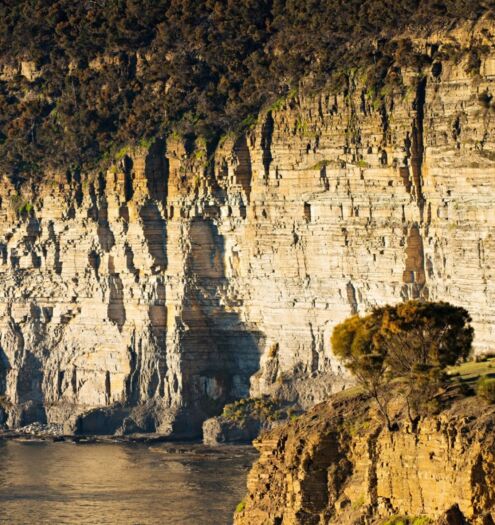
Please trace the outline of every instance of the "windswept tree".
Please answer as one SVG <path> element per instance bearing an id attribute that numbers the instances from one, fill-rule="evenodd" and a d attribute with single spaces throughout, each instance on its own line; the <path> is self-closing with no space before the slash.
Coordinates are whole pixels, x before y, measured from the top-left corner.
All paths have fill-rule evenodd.
<path id="1" fill-rule="evenodd" d="M 365 317 L 353 316 L 335 327 L 332 337 L 333 350 L 355 376 L 359 384 L 376 400 L 380 410 L 390 429 L 391 423 L 387 408 L 391 393 L 390 384 L 393 380 L 399 385 L 406 401 L 409 416 L 414 425 L 420 413 L 428 408 L 445 379 L 444 368 L 467 358 L 470 352 L 473 338 L 473 331 L 469 314 L 464 308 L 454 306 L 444 302 L 431 302 L 409 301 L 393 306 L 386 306 L 375 309 Z"/>
<path id="2" fill-rule="evenodd" d="M 377 344 L 381 346 L 386 354 L 386 366 L 392 377 L 401 377 L 401 385 L 406 401 L 410 419 L 414 422 L 422 410 L 435 403 L 435 395 L 445 379 L 444 369 L 466 359 L 470 353 L 474 332 L 470 324 L 471 318 L 465 309 L 443 302 L 430 302 L 410 301 L 391 307 L 384 307 L 377 310 L 382 320 L 381 328 L 377 337 Z"/>
<path id="3" fill-rule="evenodd" d="M 376 401 L 380 411 L 390 430 L 391 424 L 387 408 L 390 400 L 390 390 L 386 388 L 389 381 L 385 363 L 386 356 L 383 347 L 379 345 L 378 335 L 381 325 L 381 320 L 378 314 L 373 313 L 365 317 L 354 315 L 338 325 L 334 328 L 331 340 L 334 353 L 341 358 L 345 365 L 356 378 L 358 382 Z"/>

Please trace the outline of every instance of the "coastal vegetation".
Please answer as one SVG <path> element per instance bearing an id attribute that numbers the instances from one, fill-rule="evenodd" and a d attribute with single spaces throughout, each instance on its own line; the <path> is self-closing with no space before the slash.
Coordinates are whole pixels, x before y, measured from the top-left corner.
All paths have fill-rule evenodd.
<path id="1" fill-rule="evenodd" d="M 262 426 L 268 424 L 278 421 L 290 419 L 297 417 L 293 408 L 284 404 L 280 403 L 269 397 L 268 396 L 256 398 L 244 398 L 226 405 L 223 410 L 222 417 L 243 427 L 248 421 L 253 420 L 259 421 Z"/>
<path id="2" fill-rule="evenodd" d="M 495 403 L 495 378 L 491 377 L 481 377 L 477 384 L 477 391 L 478 395 L 485 399 L 490 403 Z"/>
<path id="3" fill-rule="evenodd" d="M 484 51 L 475 43 L 468 49 L 447 48 L 426 53 L 415 49 L 408 38 L 395 38 L 408 28 L 444 26 L 457 20 L 476 19 L 495 8 L 493 0 L 405 0 L 397 3 L 390 0 L 341 1 L 289 0 L 138 0 L 108 0 L 73 2 L 66 0 L 6 0 L 0 7 L 0 167 L 17 181 L 40 176 L 49 168 L 82 170 L 108 163 L 129 144 L 151 143 L 154 137 L 174 132 L 190 138 L 204 136 L 211 148 L 225 134 L 248 128 L 261 108 L 277 108 L 296 93 L 304 78 L 304 90 L 314 90 L 330 84 L 344 87 L 360 67 L 365 68 L 370 93 L 383 95 L 387 90 L 383 79 L 401 85 L 400 67 L 419 69 L 427 66 L 439 71 L 441 59 L 447 57 L 459 59 L 468 52 L 470 69 L 475 75 Z"/>
<path id="4" fill-rule="evenodd" d="M 414 517 L 404 516 L 392 516 L 392 517 L 383 522 L 382 525 L 428 525 L 433 523 L 432 519 L 426 516 L 418 516 Z"/>
<path id="5" fill-rule="evenodd" d="M 355 315 L 335 326 L 332 336 L 332 346 L 334 352 L 354 375 L 359 385 L 374 398 L 385 421 L 391 430 L 394 425 L 390 418 L 388 407 L 396 392 L 390 385 L 394 383 L 404 398 L 410 420 L 414 424 L 422 414 L 438 409 L 436 395 L 449 378 L 446 372 L 447 367 L 466 360 L 470 352 L 474 333 L 470 324 L 471 318 L 465 309 L 442 302 L 409 301 L 398 305 L 375 308 L 369 315 L 362 317 Z"/>

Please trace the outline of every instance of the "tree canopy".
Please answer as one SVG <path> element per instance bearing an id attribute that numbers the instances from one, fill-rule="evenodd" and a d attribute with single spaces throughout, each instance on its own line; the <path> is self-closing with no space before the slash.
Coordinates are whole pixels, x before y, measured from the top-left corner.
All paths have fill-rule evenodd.
<path id="1" fill-rule="evenodd" d="M 470 324 L 471 319 L 466 309 L 443 302 L 431 302 L 410 301 L 392 306 L 377 307 L 369 314 L 363 317 L 355 315 L 334 327 L 331 342 L 335 355 L 340 357 L 364 389 L 375 398 L 383 415 L 390 426 L 387 408 L 391 393 L 390 385 L 392 381 L 398 380 L 406 400 L 409 413 L 412 419 L 419 414 L 426 404 L 430 402 L 442 382 L 444 369 L 466 359 L 471 351 L 474 331 Z"/>
<path id="2" fill-rule="evenodd" d="M 237 129 L 263 106 L 288 93 L 303 78 L 311 78 L 316 85 L 338 69 L 350 68 L 360 63 L 377 63 L 378 78 L 391 66 L 394 49 L 386 47 L 392 36 L 406 27 L 476 18 L 494 7 L 494 0 L 203 0 L 4 0 L 0 6 L 0 169 L 18 175 L 37 172 L 40 163 L 59 166 L 96 164 L 120 146 L 165 133 L 174 128 L 185 134 L 201 135 L 214 141 L 223 133 Z"/>

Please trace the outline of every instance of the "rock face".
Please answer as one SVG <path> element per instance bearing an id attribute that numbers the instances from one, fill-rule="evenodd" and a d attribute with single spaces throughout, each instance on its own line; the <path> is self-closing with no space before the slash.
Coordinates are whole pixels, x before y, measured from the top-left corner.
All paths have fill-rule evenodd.
<path id="1" fill-rule="evenodd" d="M 256 444 L 261 456 L 250 473 L 248 481 L 248 496 L 244 501 L 244 508 L 235 518 L 235 525 L 262 524 L 266 525 L 382 523 L 392 516 L 423 516 L 440 523 L 492 523 L 495 516 L 495 441 L 493 431 L 495 420 L 495 408 L 489 408 L 477 398 L 457 402 L 437 416 L 423 419 L 414 431 L 403 417 L 396 432 L 388 432 L 368 403 L 361 398 L 348 398 L 319 405 L 295 422 L 264 435 Z"/>
<path id="2" fill-rule="evenodd" d="M 259 421 L 251 420 L 242 425 L 237 424 L 221 416 L 208 419 L 204 422 L 202 427 L 203 433 L 203 444 L 214 446 L 224 443 L 250 443 L 259 435 L 261 427 Z"/>
<path id="3" fill-rule="evenodd" d="M 467 307 L 474 319 L 477 352 L 491 350 L 495 331 L 495 228 L 495 115 L 490 105 L 495 86 L 495 54 L 492 50 L 483 57 L 480 77 L 465 73 L 465 64 L 446 61 L 420 80 L 404 68 L 404 92 L 391 92 L 377 102 L 356 79 L 344 93 L 324 92 L 317 96 L 300 95 L 259 116 L 258 123 L 241 138 L 227 137 L 212 154 L 201 142 L 192 145 L 172 137 L 150 147 L 121 152 L 115 166 L 106 173 L 89 175 L 70 170 L 65 174 L 47 173 L 17 189 L 4 177 L 0 189 L 0 403 L 12 427 L 36 421 L 61 424 L 90 410 L 124 406 L 129 426 L 176 435 L 198 435 L 203 419 L 218 414 L 225 403 L 243 396 L 269 394 L 309 407 L 342 387 L 350 380 L 330 351 L 330 335 L 334 325 L 352 313 L 414 297 L 446 300 Z M 448 37 L 442 35 L 417 42 L 426 51 Z M 473 32 L 490 48 L 491 44 L 480 28 Z M 449 40 L 467 40 L 466 34 L 451 32 Z"/>

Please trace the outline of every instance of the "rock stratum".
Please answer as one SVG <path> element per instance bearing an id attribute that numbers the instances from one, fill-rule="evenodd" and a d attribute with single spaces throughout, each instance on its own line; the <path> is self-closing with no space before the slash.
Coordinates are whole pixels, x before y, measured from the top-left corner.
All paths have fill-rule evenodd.
<path id="1" fill-rule="evenodd" d="M 387 429 L 376 412 L 376 407 L 362 396 L 346 395 L 315 407 L 296 421 L 262 436 L 256 444 L 261 456 L 251 471 L 248 480 L 248 496 L 238 508 L 234 525 L 350 524 L 409 523 L 404 517 L 409 517 L 411 523 L 437 523 L 445 525 L 492 524 L 495 517 L 495 444 L 494 436 L 495 410 L 478 398 L 457 399 L 435 416 L 424 417 L 413 427 L 398 402 L 396 416 L 397 429 L 392 432 Z"/>
<path id="2" fill-rule="evenodd" d="M 105 173 L 44 173 L 17 189 L 5 176 L 0 186 L 0 414 L 12 428 L 38 421 L 64 426 L 66 432 L 130 432 L 151 431 L 178 436 L 198 436 L 203 420 L 219 413 L 225 403 L 244 396 L 271 395 L 309 407 L 344 387 L 350 379 L 331 353 L 330 336 L 333 326 L 352 313 L 367 311 L 372 306 L 417 297 L 448 301 L 468 308 L 476 331 L 475 352 L 482 353 L 492 350 L 495 330 L 495 212 L 495 113 L 491 102 L 495 87 L 495 49 L 492 43 L 492 24 L 481 21 L 478 26 L 415 38 L 415 44 L 426 53 L 450 43 L 481 43 L 484 49 L 479 74 L 467 73 L 466 58 L 437 61 L 423 76 L 402 66 L 403 89 L 393 89 L 379 97 L 369 92 L 356 71 L 345 91 L 300 92 L 261 114 L 252 128 L 240 137 L 228 136 L 212 151 L 198 139 L 194 145 L 173 135 L 148 147 L 121 150 L 114 166 Z"/>

